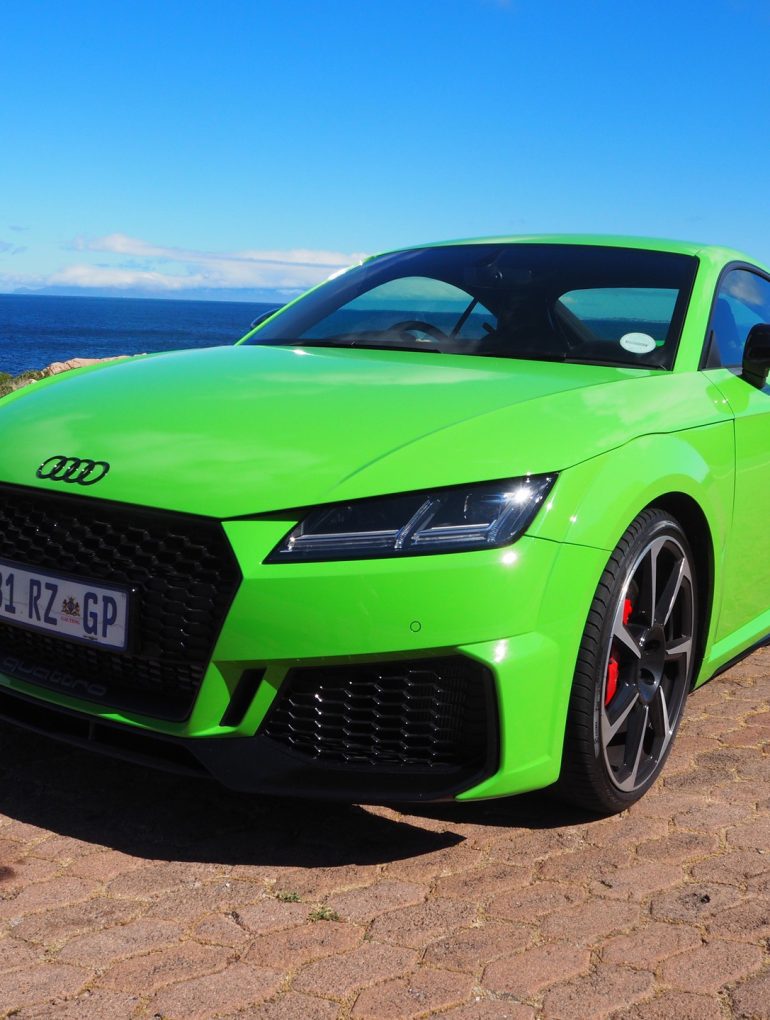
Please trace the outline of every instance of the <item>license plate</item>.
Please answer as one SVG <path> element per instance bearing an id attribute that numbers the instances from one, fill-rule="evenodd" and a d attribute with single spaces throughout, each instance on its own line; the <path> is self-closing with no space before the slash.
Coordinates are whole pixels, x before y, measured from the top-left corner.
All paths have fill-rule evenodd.
<path id="1" fill-rule="evenodd" d="M 56 634 L 62 637 L 121 651 L 126 650 L 128 639 L 129 591 L 35 569 L 0 559 L 0 620 L 28 629 Z"/>

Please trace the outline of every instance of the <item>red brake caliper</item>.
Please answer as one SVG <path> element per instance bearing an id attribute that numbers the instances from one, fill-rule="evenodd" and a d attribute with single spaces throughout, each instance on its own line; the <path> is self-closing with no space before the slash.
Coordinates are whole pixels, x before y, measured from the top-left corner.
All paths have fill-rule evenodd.
<path id="1" fill-rule="evenodd" d="M 605 706 L 609 705 L 617 691 L 619 672 L 619 663 L 615 657 L 611 656 L 608 663 L 605 693 Z M 632 603 L 630 599 L 625 599 L 622 619 L 625 627 L 633 611 Z"/>

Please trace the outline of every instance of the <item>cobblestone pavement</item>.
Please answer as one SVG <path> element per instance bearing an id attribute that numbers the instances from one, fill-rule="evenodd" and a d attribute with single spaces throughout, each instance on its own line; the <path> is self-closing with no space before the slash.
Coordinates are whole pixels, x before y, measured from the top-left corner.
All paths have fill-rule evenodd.
<path id="1" fill-rule="evenodd" d="M 181 780 L 73 750 L 0 726 L 0 1015 L 21 1018 L 180 1018 L 237 1017 L 241 1020 L 321 1020 L 439 1016 L 452 1020 L 533 1020 L 537 1018 L 660 1020 L 770 1017 L 770 652 L 767 648 L 693 695 L 665 777 L 641 803 L 620 817 L 598 820 L 575 814 L 538 794 L 495 803 L 422 809 L 323 805 L 234 795 L 202 781 Z"/>

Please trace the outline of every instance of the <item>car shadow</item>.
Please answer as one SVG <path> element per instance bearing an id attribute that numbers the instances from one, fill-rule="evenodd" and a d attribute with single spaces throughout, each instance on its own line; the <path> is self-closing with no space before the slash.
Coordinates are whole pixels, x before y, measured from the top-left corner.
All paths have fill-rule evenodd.
<path id="1" fill-rule="evenodd" d="M 380 864 L 426 855 L 464 842 L 464 825 L 540 829 L 583 824 L 588 818 L 537 794 L 473 804 L 393 805 L 393 812 L 349 804 L 251 795 L 230 791 L 209 780 L 172 775 L 77 749 L 0 722 L 0 815 L 54 834 L 110 848 L 145 859 L 210 863 L 312 867 Z"/>

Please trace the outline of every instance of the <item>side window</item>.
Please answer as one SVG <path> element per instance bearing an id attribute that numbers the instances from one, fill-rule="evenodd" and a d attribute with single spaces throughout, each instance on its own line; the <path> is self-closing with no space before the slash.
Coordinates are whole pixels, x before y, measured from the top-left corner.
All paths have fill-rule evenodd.
<path id="1" fill-rule="evenodd" d="M 744 269 L 737 269 L 729 272 L 723 279 L 719 288 L 711 323 L 715 341 L 722 365 L 734 369 L 740 369 L 746 340 L 751 327 L 758 323 L 770 323 L 770 282 L 757 274 Z"/>

